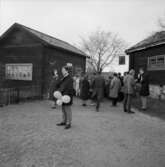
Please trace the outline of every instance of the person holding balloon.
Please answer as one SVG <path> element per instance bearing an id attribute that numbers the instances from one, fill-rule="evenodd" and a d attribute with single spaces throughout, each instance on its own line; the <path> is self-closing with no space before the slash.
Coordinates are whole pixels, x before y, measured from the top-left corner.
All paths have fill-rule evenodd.
<path id="1" fill-rule="evenodd" d="M 62 112 L 63 118 L 62 122 L 58 123 L 57 126 L 65 126 L 65 129 L 67 129 L 71 128 L 72 117 L 72 113 L 71 106 L 73 102 L 73 95 L 74 91 L 73 86 L 73 80 L 69 74 L 69 70 L 70 70 L 68 66 L 64 66 L 63 68 L 62 66 L 62 71 L 63 79 L 61 81 L 58 91 L 54 92 L 55 99 L 56 97 L 57 99 L 57 105 L 62 105 Z"/>

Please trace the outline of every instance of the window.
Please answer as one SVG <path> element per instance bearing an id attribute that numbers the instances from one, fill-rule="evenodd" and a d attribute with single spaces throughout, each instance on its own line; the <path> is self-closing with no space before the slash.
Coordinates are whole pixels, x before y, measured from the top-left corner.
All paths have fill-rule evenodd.
<path id="1" fill-rule="evenodd" d="M 148 70 L 165 70 L 165 55 L 160 55 L 156 56 L 148 57 Z"/>
<path id="2" fill-rule="evenodd" d="M 125 56 L 119 56 L 119 65 L 125 65 Z"/>
<path id="3" fill-rule="evenodd" d="M 161 55 L 162 56 L 157 56 L 157 65 L 160 66 L 164 65 L 165 60 L 165 56 Z"/>

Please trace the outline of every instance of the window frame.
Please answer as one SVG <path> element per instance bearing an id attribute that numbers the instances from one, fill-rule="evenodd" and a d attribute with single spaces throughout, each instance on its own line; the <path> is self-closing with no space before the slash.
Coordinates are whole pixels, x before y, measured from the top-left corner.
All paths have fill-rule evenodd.
<path id="1" fill-rule="evenodd" d="M 120 56 L 119 57 L 119 65 L 125 65 L 126 63 L 126 56 L 122 56 L 124 55 Z M 123 63 L 120 62 L 122 62 L 121 59 L 124 58 Z"/>
<path id="2" fill-rule="evenodd" d="M 148 57 L 147 69 L 150 71 L 161 70 L 165 70 L 165 55 L 158 55 L 154 56 Z M 155 63 L 153 63 L 154 61 L 152 60 L 155 60 Z M 162 59 L 162 62 L 159 60 Z"/>

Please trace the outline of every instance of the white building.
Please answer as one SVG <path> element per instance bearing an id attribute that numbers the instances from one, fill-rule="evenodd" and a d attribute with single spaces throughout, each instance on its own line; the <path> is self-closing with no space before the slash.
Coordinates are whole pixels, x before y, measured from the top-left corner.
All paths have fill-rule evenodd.
<path id="1" fill-rule="evenodd" d="M 116 73 L 120 72 L 123 76 L 123 73 L 129 70 L 129 56 L 125 54 L 123 54 L 115 57 L 110 65 L 103 70 L 106 72 L 118 72 Z"/>
<path id="2" fill-rule="evenodd" d="M 111 64 L 104 69 L 103 68 L 103 72 L 111 72 L 109 73 L 113 72 L 111 73 L 115 72 L 119 73 L 120 72 L 123 76 L 123 73 L 128 71 L 129 69 L 129 56 L 125 54 L 121 54 L 117 56 L 113 59 Z M 88 72 L 92 72 L 93 70 L 93 69 L 92 65 L 88 62 L 90 60 L 88 59 L 87 58 L 86 65 L 86 71 Z"/>

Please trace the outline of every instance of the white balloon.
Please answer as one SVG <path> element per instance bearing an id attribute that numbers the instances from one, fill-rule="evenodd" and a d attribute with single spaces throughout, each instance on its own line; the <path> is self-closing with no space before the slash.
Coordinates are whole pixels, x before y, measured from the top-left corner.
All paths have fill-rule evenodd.
<path id="1" fill-rule="evenodd" d="M 63 102 L 61 101 L 63 100 L 58 99 L 56 102 L 57 105 L 60 106 L 61 106 Z"/>
<path id="2" fill-rule="evenodd" d="M 69 103 L 71 100 L 70 96 L 66 95 L 62 96 L 62 102 L 65 103 Z"/>
<path id="3" fill-rule="evenodd" d="M 53 94 L 55 98 L 60 99 L 62 98 L 62 95 L 60 91 L 55 91 Z"/>

